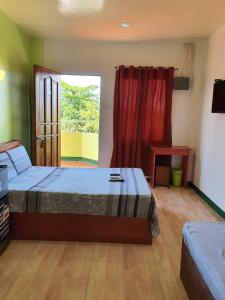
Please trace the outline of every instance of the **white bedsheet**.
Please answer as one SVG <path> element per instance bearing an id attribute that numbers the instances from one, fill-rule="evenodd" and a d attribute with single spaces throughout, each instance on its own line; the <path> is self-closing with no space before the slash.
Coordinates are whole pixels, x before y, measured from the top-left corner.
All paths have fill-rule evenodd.
<path id="1" fill-rule="evenodd" d="M 68 193 L 72 193 L 90 195 L 108 195 L 111 193 L 114 195 L 126 194 L 131 195 L 136 195 L 137 191 L 135 186 L 138 186 L 138 191 L 141 196 L 149 196 L 151 195 L 149 187 L 147 182 L 141 169 L 122 169 L 98 168 L 94 169 L 84 168 L 57 168 L 58 172 L 56 172 L 46 180 L 37 186 L 38 190 L 43 192 Z M 109 182 L 110 173 L 120 173 L 125 181 L 123 185 L 126 187 L 126 190 L 121 191 L 121 182 Z"/>
<path id="2" fill-rule="evenodd" d="M 201 222 L 189 222 L 185 224 L 183 229 L 184 241 L 199 270 L 209 289 L 216 300 L 225 300 L 225 222 L 209 222 L 203 221 Z"/>
<path id="3" fill-rule="evenodd" d="M 32 166 L 14 178 L 10 181 L 9 182 L 9 190 L 24 191 L 28 190 L 30 189 L 41 181 L 54 171 L 57 168 L 53 167 L 46 167 Z"/>

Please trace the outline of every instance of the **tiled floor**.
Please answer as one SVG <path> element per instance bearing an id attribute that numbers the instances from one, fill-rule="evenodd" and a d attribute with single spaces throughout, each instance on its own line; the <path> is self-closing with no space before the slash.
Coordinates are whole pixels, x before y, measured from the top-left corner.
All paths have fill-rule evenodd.
<path id="1" fill-rule="evenodd" d="M 93 165 L 85 162 L 73 161 L 61 161 L 61 167 L 77 168 L 95 168 L 99 167 L 97 165 Z"/>

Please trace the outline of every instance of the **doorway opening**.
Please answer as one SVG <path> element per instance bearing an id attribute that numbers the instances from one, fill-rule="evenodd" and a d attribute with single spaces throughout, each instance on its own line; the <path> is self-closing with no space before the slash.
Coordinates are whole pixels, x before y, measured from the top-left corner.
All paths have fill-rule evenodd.
<path id="1" fill-rule="evenodd" d="M 100 99 L 101 77 L 97 76 L 71 75 L 62 75 L 61 78 L 61 166 L 68 167 L 98 167 L 99 138 L 99 128 L 100 106 Z"/>

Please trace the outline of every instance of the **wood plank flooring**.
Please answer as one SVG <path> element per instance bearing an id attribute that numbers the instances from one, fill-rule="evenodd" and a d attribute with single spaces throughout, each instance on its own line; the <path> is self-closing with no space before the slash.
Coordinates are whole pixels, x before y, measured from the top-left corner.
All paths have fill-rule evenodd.
<path id="1" fill-rule="evenodd" d="M 180 257 L 182 236 L 181 231 L 185 221 L 196 219 L 203 220 L 217 220 L 221 219 L 190 189 L 178 188 L 166 188 L 160 187 L 153 190 L 157 202 L 159 218 L 161 229 L 161 236 L 154 240 L 152 246 L 132 245 L 89 243 L 61 242 L 13 241 L 7 249 L 0 257 L 0 299 L 9 300 L 32 300 L 71 299 L 79 300 L 83 299 L 92 300 L 159 300 L 177 300 L 188 299 L 179 277 Z"/>

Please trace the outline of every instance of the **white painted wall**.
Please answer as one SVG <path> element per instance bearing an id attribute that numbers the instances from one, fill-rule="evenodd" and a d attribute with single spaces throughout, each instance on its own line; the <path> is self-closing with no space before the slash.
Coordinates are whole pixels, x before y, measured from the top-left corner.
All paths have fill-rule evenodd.
<path id="1" fill-rule="evenodd" d="M 194 179 L 194 183 L 211 199 L 222 209 L 225 211 L 225 114 L 212 114 L 211 112 L 213 89 L 214 80 L 218 78 L 225 79 L 225 25 L 210 36 L 209 43 L 209 49 L 207 62 L 206 77 L 204 92 L 204 96 L 200 105 L 202 113 L 202 116 L 199 120 L 199 131 L 197 135 L 196 159 Z"/>
<path id="2" fill-rule="evenodd" d="M 101 100 L 100 134 L 99 151 L 100 166 L 108 166 L 111 158 L 112 148 L 113 120 L 113 99 L 114 91 L 115 71 L 114 67 L 121 64 L 138 66 L 139 65 L 162 66 L 166 67 L 170 66 L 181 67 L 184 59 L 185 53 L 183 45 L 184 40 L 148 42 L 118 43 L 120 42 L 82 42 L 51 40 L 45 40 L 43 44 L 43 62 L 45 66 L 52 68 L 64 74 L 99 75 L 102 77 Z M 195 53 L 193 88 L 189 91 L 174 91 L 173 96 L 173 145 L 188 145 L 195 148 L 196 138 L 196 125 L 199 106 L 198 102 L 202 97 L 201 93 L 203 89 L 204 74 L 204 70 L 207 53 L 207 39 L 199 39 L 195 41 L 196 48 Z"/>

